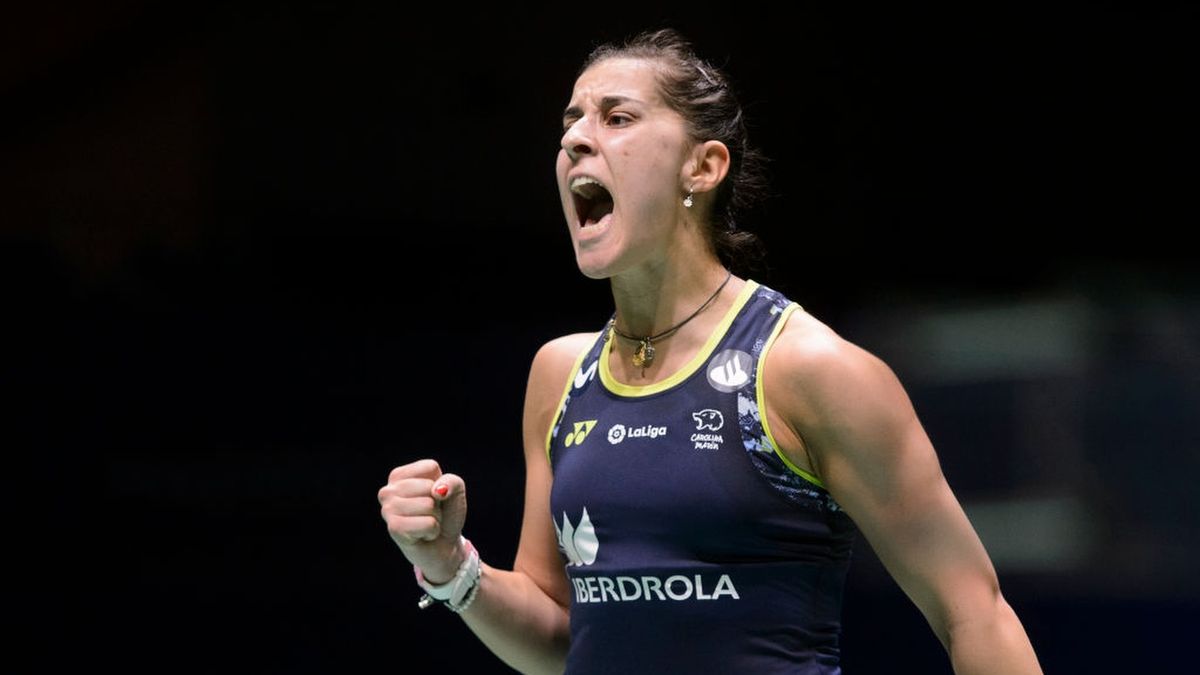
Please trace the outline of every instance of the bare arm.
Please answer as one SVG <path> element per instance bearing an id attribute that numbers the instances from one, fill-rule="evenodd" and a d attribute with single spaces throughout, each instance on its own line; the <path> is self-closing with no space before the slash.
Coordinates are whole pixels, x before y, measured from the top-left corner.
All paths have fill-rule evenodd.
<path id="1" fill-rule="evenodd" d="M 508 665 L 524 673 L 562 673 L 569 641 L 568 586 L 550 517 L 549 501 L 552 476 L 545 450 L 545 439 L 575 358 L 593 336 L 575 335 L 550 342 L 539 351 L 531 367 L 523 419 L 523 441 L 526 464 L 526 490 L 522 530 L 513 572 L 484 565 L 477 597 L 461 616 L 483 643 Z M 379 495 L 389 530 L 409 559 L 422 567 L 430 581 L 436 583 L 449 579 L 463 555 L 458 549 L 435 556 L 432 573 L 421 561 L 422 551 L 412 551 L 414 537 L 425 536 L 431 545 L 441 540 L 457 541 L 457 532 L 435 532 L 433 537 L 419 526 L 436 527 L 419 519 L 431 516 L 436 525 L 457 521 L 459 530 L 465 515 L 465 488 L 460 478 L 451 474 L 426 473 L 425 482 L 415 486 L 395 480 L 397 471 L 423 463 L 419 462 L 399 468 Z M 449 494 L 440 497 L 431 490 L 445 483 L 450 486 Z M 461 499 L 463 518 L 457 518 L 448 512 Z M 437 513 L 425 514 L 420 510 L 426 503 L 427 499 Z M 407 489 L 415 495 L 404 502 L 399 494 Z"/>
<path id="2" fill-rule="evenodd" d="M 920 610 L 949 653 L 953 667 L 958 675 L 1041 673 L 1039 663 L 1021 623 L 1002 595 L 991 560 L 943 476 L 934 450 L 900 382 L 883 361 L 839 337 L 810 317 L 794 316 L 771 355 L 775 385 L 771 387 L 780 415 L 799 447 L 782 448 L 799 466 L 809 465 L 859 527 L 897 583 Z"/>

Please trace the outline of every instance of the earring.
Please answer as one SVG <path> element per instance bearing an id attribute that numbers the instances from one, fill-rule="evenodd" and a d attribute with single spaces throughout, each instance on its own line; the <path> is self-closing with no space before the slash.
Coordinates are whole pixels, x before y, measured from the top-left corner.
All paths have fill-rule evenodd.
<path id="1" fill-rule="evenodd" d="M 683 201 L 683 203 L 686 208 L 690 208 L 694 205 L 693 196 L 693 191 L 689 189 L 689 194 Z"/>

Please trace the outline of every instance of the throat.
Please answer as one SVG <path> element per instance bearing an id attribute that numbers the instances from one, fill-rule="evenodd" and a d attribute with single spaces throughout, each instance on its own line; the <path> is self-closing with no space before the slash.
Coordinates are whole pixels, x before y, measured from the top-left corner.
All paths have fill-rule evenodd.
<path id="1" fill-rule="evenodd" d="M 612 214 L 613 210 L 613 203 L 610 201 L 598 201 L 592 205 L 583 218 L 583 227 L 593 226 L 602 222 L 606 218 Z"/>
<path id="2" fill-rule="evenodd" d="M 596 200 L 589 210 L 588 215 L 589 218 L 595 220 L 600 220 L 603 216 L 613 212 L 614 205 L 611 200 Z"/>

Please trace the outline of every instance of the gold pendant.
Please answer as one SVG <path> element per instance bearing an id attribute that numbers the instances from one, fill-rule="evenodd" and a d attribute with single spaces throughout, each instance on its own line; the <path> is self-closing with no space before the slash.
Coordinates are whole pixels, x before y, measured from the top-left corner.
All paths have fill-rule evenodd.
<path id="1" fill-rule="evenodd" d="M 654 359 L 655 351 L 649 340 L 645 339 L 640 342 L 638 347 L 635 351 L 632 360 L 634 366 L 640 368 L 644 368 L 650 365 Z"/>

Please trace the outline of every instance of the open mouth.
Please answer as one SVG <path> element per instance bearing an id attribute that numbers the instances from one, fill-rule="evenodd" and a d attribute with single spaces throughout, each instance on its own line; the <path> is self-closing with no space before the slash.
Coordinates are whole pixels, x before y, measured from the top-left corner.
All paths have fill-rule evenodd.
<path id="1" fill-rule="evenodd" d="M 572 180 L 571 189 L 575 210 L 579 218 L 580 227 L 586 228 L 597 224 L 613 211 L 614 205 L 612 196 L 608 189 L 598 181 L 592 178 L 584 176 Z"/>

